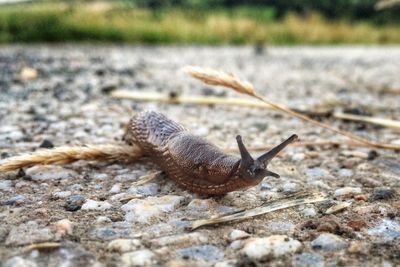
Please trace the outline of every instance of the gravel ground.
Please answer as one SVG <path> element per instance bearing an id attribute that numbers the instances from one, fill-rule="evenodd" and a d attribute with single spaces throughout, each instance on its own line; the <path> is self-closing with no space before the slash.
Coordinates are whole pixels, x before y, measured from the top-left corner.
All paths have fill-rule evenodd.
<path id="1" fill-rule="evenodd" d="M 281 174 L 281 179 L 267 178 L 258 186 L 245 191 L 233 192 L 218 198 L 209 198 L 189 193 L 179 188 L 164 175 L 152 182 L 136 187 L 131 184 L 140 177 L 157 170 L 157 166 L 146 161 L 127 164 L 118 162 L 98 163 L 79 162 L 66 166 L 39 166 L 0 175 L 0 259 L 3 266 L 288 266 L 400 266 L 400 170 L 399 153 L 385 150 L 327 145 L 310 147 L 288 147 L 282 157 L 271 162 L 271 170 Z M 114 89 L 194 95 L 240 96 L 224 89 L 205 86 L 183 74 L 180 68 L 186 65 L 199 65 L 227 70 L 251 81 L 259 91 L 270 99 L 294 108 L 312 111 L 336 110 L 400 120 L 400 47 L 319 47 L 267 48 L 259 52 L 250 47 L 240 48 L 178 47 L 72 46 L 17 46 L 0 48 L 0 150 L 2 159 L 43 147 L 91 144 L 120 143 L 126 124 L 133 113 L 147 109 L 156 110 L 180 122 L 194 133 L 205 137 L 222 148 L 236 147 L 235 135 L 240 133 L 249 147 L 276 144 L 295 132 L 303 140 L 343 140 L 346 139 L 287 116 L 266 110 L 225 106 L 203 106 L 147 103 L 111 99 L 108 93 Z M 206 227 L 191 232 L 186 229 L 190 221 L 254 207 L 289 194 L 303 191 L 328 193 L 330 200 L 322 203 L 296 207 L 238 222 Z M 326 117 L 324 121 L 373 140 L 400 144 L 400 132 L 391 129 L 358 123 L 341 121 Z M 329 215 L 324 214 L 328 208 L 342 202 L 351 204 L 348 208 Z M 58 242 L 60 247 L 33 249 L 29 245 L 44 242 Z M 123 199 L 132 194 L 138 196 L 128 202 Z"/>

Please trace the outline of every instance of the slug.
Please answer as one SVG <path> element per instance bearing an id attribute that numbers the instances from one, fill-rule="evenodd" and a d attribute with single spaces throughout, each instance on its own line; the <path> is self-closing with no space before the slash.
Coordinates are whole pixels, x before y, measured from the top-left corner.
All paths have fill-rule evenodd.
<path id="1" fill-rule="evenodd" d="M 231 155 L 227 155 L 214 145 L 202 138 L 189 133 L 184 127 L 168 118 L 162 114 L 152 111 L 146 111 L 138 114 L 131 119 L 128 125 L 127 130 L 124 136 L 124 140 L 130 145 L 135 144 L 141 148 L 145 156 L 149 157 L 152 161 L 160 166 L 162 170 L 180 186 L 189 191 L 201 194 L 210 195 L 221 195 L 233 191 L 245 189 L 259 184 L 265 176 L 271 176 L 279 178 L 279 175 L 268 170 L 267 166 L 270 160 L 289 144 L 297 139 L 297 135 L 293 135 L 283 142 L 269 151 L 255 159 L 250 155 L 243 143 L 240 135 L 236 136 L 241 158 Z"/>

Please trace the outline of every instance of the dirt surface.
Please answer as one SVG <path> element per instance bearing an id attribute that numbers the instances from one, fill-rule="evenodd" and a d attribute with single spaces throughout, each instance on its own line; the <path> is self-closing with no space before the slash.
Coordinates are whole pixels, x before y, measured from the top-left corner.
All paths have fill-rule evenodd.
<path id="1" fill-rule="evenodd" d="M 79 162 L 66 166 L 37 166 L 14 172 L 0 174 L 0 259 L 3 266 L 282 266 L 400 266 L 400 169 L 399 152 L 359 147 L 324 145 L 310 145 L 305 147 L 288 147 L 282 157 L 273 160 L 270 165 L 271 170 L 280 174 L 281 179 L 267 178 L 258 186 L 245 191 L 232 192 L 222 197 L 210 198 L 189 193 L 179 188 L 164 175 L 144 185 L 131 186 L 140 177 L 158 170 L 157 166 L 146 161 L 126 164 L 119 162 Z M 341 111 L 400 120 L 400 47 L 319 47 L 267 48 L 263 49 L 222 47 L 182 47 L 72 46 L 0 47 L 0 152 L 3 160 L 23 152 L 30 152 L 42 147 L 69 145 L 120 143 L 124 128 L 131 115 L 142 110 L 156 110 L 181 123 L 195 134 L 203 136 L 222 148 L 236 148 L 235 135 L 241 134 L 246 145 L 252 147 L 275 145 L 295 132 L 303 141 L 341 140 L 345 138 L 274 111 L 230 106 L 204 106 L 149 103 L 112 99 L 109 94 L 114 89 L 124 89 L 140 92 L 161 92 L 166 94 L 201 95 L 244 97 L 224 89 L 206 86 L 186 76 L 180 68 L 187 65 L 198 65 L 226 70 L 252 82 L 257 90 L 271 100 L 302 110 L 324 112 Z M 295 207 L 243 221 L 206 227 L 191 232 L 187 230 L 190 221 L 250 208 L 287 195 L 303 192 L 327 192 L 329 200 L 321 203 Z M 318 119 L 372 140 L 400 144 L 399 131 L 367 124 L 337 120 L 328 114 Z M 328 208 L 341 203 L 351 204 L 346 209 L 327 215 Z M 55 242 L 45 247 L 29 247 L 42 242 Z"/>

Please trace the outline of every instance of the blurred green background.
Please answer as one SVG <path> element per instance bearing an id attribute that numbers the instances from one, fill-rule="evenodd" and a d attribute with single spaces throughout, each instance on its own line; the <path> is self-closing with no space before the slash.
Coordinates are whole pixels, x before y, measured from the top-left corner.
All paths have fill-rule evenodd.
<path id="1" fill-rule="evenodd" d="M 214 45 L 225 44 L 283 44 L 287 45 L 296 44 L 400 44 L 400 1 L 392 0 L 377 1 L 371 0 L 322 0 L 318 1 L 306 0 L 301 1 L 279 0 L 253 0 L 248 1 L 238 0 L 132 0 L 110 1 L 38 1 L 0 0 L 0 43 L 43 42 L 119 42 L 153 44 L 210 44 Z"/>

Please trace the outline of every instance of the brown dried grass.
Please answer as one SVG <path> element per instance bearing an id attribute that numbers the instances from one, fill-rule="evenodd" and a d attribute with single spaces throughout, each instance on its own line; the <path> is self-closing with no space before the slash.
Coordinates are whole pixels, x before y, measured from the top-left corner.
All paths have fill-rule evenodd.
<path id="1" fill-rule="evenodd" d="M 92 145 L 68 147 L 59 147 L 51 149 L 43 149 L 30 153 L 10 158 L 0 165 L 0 172 L 6 172 L 20 169 L 21 168 L 41 164 L 69 164 L 79 160 L 94 161 L 119 160 L 125 160 L 130 161 L 138 159 L 142 156 L 142 152 L 138 146 L 116 145 L 107 144 L 105 145 Z"/>
<path id="2" fill-rule="evenodd" d="M 247 82 L 243 82 L 238 78 L 231 74 L 224 73 L 223 71 L 219 71 L 208 68 L 194 67 L 186 67 L 183 69 L 193 77 L 207 84 L 222 86 L 236 91 L 240 93 L 249 95 L 269 105 L 274 109 L 318 126 L 333 132 L 347 137 L 354 141 L 356 141 L 370 147 L 396 150 L 400 150 L 400 145 L 395 145 L 391 144 L 374 142 L 363 138 L 346 131 L 341 130 L 324 123 L 315 120 L 308 117 L 307 116 L 292 110 L 284 105 L 273 102 L 269 100 L 255 91 L 252 85 Z"/>

